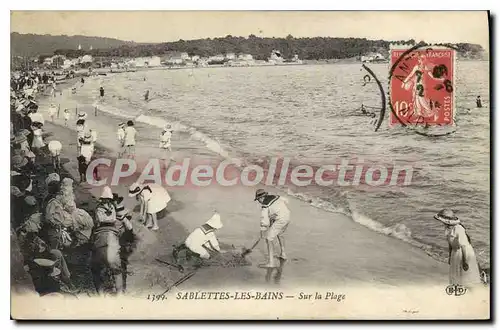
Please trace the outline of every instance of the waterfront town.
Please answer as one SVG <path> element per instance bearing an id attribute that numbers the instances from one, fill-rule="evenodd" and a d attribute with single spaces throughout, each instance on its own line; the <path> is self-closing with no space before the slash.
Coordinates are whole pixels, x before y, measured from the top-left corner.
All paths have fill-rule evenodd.
<path id="1" fill-rule="evenodd" d="M 279 50 L 273 50 L 267 60 L 257 60 L 250 54 L 243 53 L 239 54 L 233 53 L 219 54 L 207 57 L 202 57 L 198 55 L 194 55 L 190 56 L 187 52 L 179 52 L 171 51 L 161 56 L 123 57 L 93 56 L 89 54 L 73 58 L 63 55 L 57 54 L 50 56 L 44 57 L 42 62 L 41 57 L 30 58 L 26 58 L 18 56 L 13 62 L 21 62 L 26 67 L 30 65 L 42 68 L 56 70 L 65 70 L 86 69 L 91 68 L 102 69 L 107 68 L 113 72 L 128 71 L 145 68 L 189 68 L 221 66 L 232 67 L 264 66 L 267 65 L 297 65 L 304 64 L 297 54 L 290 59 L 285 59 Z M 81 51 L 81 46 L 79 45 L 77 50 Z"/>

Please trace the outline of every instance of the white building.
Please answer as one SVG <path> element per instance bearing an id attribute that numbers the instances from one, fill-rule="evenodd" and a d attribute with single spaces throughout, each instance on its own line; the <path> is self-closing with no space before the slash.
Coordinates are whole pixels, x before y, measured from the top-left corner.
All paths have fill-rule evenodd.
<path id="1" fill-rule="evenodd" d="M 91 55 L 85 55 L 81 58 L 80 63 L 92 63 L 93 61 L 93 59 Z"/>
<path id="2" fill-rule="evenodd" d="M 226 55 L 226 59 L 231 60 L 235 60 L 236 58 L 236 57 L 235 53 L 227 53 Z"/>
<path id="3" fill-rule="evenodd" d="M 253 56 L 250 54 L 240 54 L 238 57 L 239 60 L 250 61 L 254 60 L 253 59 Z"/>
<path id="4" fill-rule="evenodd" d="M 181 59 L 185 61 L 185 60 L 189 60 L 190 58 L 189 54 L 187 52 L 183 52 L 183 54 L 182 52 L 180 56 L 181 58 Z"/>
<path id="5" fill-rule="evenodd" d="M 62 66 L 63 69 L 68 69 L 75 65 L 76 63 L 76 61 L 74 60 L 65 59 Z"/>
<path id="6" fill-rule="evenodd" d="M 136 67 L 154 67 L 161 66 L 161 61 L 160 57 L 156 56 L 151 56 L 153 57 L 140 57 L 133 59 L 131 64 Z"/>
<path id="7" fill-rule="evenodd" d="M 211 61 L 218 61 L 216 62 L 224 61 L 225 57 L 225 56 L 221 54 L 217 54 L 219 55 L 211 56 L 208 58 L 209 63 Z"/>
<path id="8" fill-rule="evenodd" d="M 361 56 L 361 61 L 364 62 L 371 62 L 384 61 L 386 60 L 384 56 L 379 53 L 371 53 L 373 54 L 368 54 L 364 56 Z"/>

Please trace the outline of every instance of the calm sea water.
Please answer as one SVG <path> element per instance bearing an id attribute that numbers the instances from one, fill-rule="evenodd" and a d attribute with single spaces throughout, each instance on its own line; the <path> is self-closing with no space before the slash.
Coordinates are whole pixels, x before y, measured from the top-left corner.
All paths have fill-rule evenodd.
<path id="1" fill-rule="evenodd" d="M 489 62 L 458 62 L 456 83 L 457 131 L 453 135 L 437 138 L 424 137 L 399 129 L 388 129 L 387 117 L 378 133 L 374 131 L 369 118 L 358 116 L 360 105 L 380 106 L 379 88 L 372 82 L 362 87 L 364 72 L 359 64 L 234 68 L 213 68 L 189 70 L 165 70 L 119 74 L 103 78 L 102 82 L 106 89 L 106 105 L 125 114 L 134 115 L 144 111 L 143 93 L 150 89 L 149 115 L 171 121 L 179 121 L 210 137 L 232 156 L 258 163 L 267 157 L 282 156 L 290 157 L 297 163 L 316 165 L 330 164 L 341 157 L 352 158 L 362 157 L 368 164 L 413 164 L 415 170 L 411 185 L 402 187 L 385 187 L 374 189 L 363 187 L 290 187 L 289 192 L 310 201 L 314 206 L 334 210 L 347 209 L 354 220 L 379 232 L 396 236 L 420 247 L 436 258 L 444 259 L 448 252 L 442 225 L 433 219 L 433 215 L 444 207 L 456 210 L 468 230 L 482 266 L 489 266 L 490 202 L 490 167 Z M 387 63 L 369 66 L 387 87 Z M 475 97 L 481 95 L 484 108 L 475 109 Z"/>

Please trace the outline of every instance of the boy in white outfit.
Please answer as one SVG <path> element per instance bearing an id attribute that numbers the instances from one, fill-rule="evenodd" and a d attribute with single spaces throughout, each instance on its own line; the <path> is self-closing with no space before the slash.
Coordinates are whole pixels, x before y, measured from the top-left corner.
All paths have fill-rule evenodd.
<path id="1" fill-rule="evenodd" d="M 187 238 L 184 244 L 188 249 L 194 253 L 199 255 L 203 259 L 210 259 L 210 251 L 215 251 L 221 253 L 225 252 L 220 249 L 219 243 L 216 237 L 215 232 L 223 227 L 219 214 L 216 211 L 213 216 L 204 224 L 193 231 Z"/>

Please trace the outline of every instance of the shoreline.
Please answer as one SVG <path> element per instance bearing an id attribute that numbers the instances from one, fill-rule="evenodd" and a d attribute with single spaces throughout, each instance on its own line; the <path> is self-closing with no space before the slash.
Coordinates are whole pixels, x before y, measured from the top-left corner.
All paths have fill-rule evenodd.
<path id="1" fill-rule="evenodd" d="M 292 223 L 287 233 L 291 258 L 285 269 L 283 286 L 312 282 L 335 284 L 363 283 L 367 281 L 382 285 L 397 285 L 401 283 L 447 283 L 447 265 L 432 258 L 420 249 L 398 239 L 372 231 L 344 215 L 328 212 L 293 197 L 291 197 Z M 226 189 L 214 187 L 196 189 L 168 188 L 173 200 L 166 208 L 170 210 L 166 219 L 159 219 L 161 229 L 157 234 L 143 230 L 143 241 L 150 241 L 154 243 L 144 245 L 140 251 L 132 256 L 131 264 L 134 269 L 134 262 L 141 262 L 138 267 L 143 275 L 144 283 L 134 283 L 133 287 L 151 286 L 161 288 L 160 278 L 166 281 L 177 277 L 166 267 L 154 262 L 154 258 L 167 256 L 171 245 L 185 239 L 185 235 L 208 219 L 213 208 L 218 209 L 225 225 L 218 236 L 223 246 L 248 246 L 258 232 L 258 207 L 252 202 L 254 190 L 247 187 L 237 187 Z M 182 285 L 190 287 L 207 287 L 207 277 L 211 286 L 223 284 L 265 286 L 263 270 L 253 266 L 241 267 L 208 267 L 198 270 L 197 275 Z M 104 155 L 114 153 L 115 128 L 120 118 L 100 112 L 96 118 L 90 112 L 87 120 L 98 132 L 98 141 Z M 213 161 L 219 157 L 206 150 L 204 145 L 175 134 L 171 142 L 178 155 L 196 156 Z M 137 149 L 139 158 L 152 157 L 158 153 L 157 143 L 150 140 L 141 140 L 141 131 L 152 127 L 142 123 L 135 123 L 139 134 Z M 69 162 L 63 166 L 76 174 L 76 147 L 71 144 L 63 146 L 62 155 L 72 154 L 73 165 Z M 59 118 L 53 126 L 48 122 L 55 137 L 72 135 L 74 123 L 67 128 L 58 125 Z M 263 260 L 265 248 L 262 243 L 249 258 L 253 265 Z M 57 100 L 62 105 L 76 102 L 67 90 L 68 96 Z M 317 244 L 316 251 L 309 251 L 307 240 L 314 240 Z M 99 196 L 101 188 L 85 188 L 94 196 Z M 89 98 L 88 103 L 78 108 L 89 112 L 93 99 Z M 339 251 L 333 255 L 317 255 L 317 251 Z M 377 255 L 392 256 L 391 260 L 378 260 Z M 121 186 L 117 190 L 123 196 L 127 187 Z M 304 219 L 315 222 L 313 228 Z M 128 209 L 133 202 L 126 198 Z M 344 253 L 342 246 L 350 251 Z M 68 137 L 65 141 L 77 138 Z"/>

